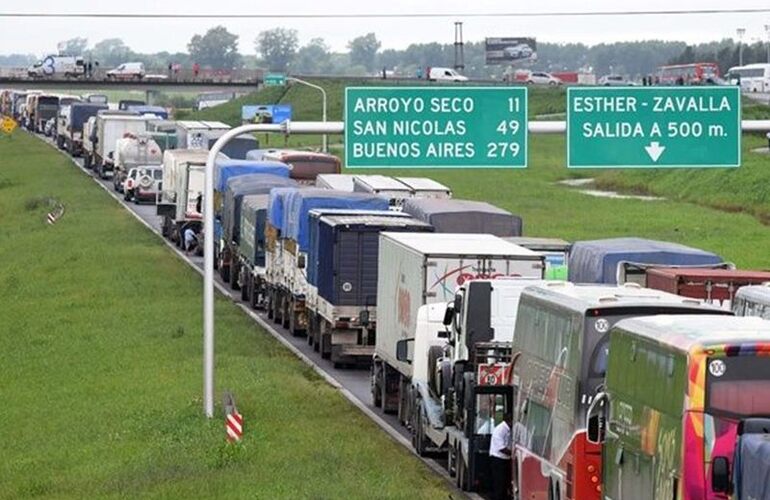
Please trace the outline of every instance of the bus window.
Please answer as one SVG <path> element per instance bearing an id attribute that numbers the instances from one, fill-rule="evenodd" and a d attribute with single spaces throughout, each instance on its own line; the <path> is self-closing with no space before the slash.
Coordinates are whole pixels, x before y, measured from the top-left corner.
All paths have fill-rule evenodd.
<path id="1" fill-rule="evenodd" d="M 530 442 L 530 449 L 534 452 L 543 456 L 549 456 L 550 452 L 551 430 L 551 411 L 546 407 L 529 400 L 526 407 L 526 413 L 525 418 L 527 434 Z"/>
<path id="2" fill-rule="evenodd" d="M 589 373 L 589 377 L 594 378 L 604 378 L 606 373 L 608 356 L 609 354 L 609 336 L 607 335 L 602 339 L 601 339 L 595 348 L 591 357 Z"/>
<path id="3" fill-rule="evenodd" d="M 711 359 L 707 365 L 708 378 L 706 406 L 716 414 L 722 413 L 740 416 L 770 415 L 770 358 L 763 356 L 728 356 L 730 357 Z"/>

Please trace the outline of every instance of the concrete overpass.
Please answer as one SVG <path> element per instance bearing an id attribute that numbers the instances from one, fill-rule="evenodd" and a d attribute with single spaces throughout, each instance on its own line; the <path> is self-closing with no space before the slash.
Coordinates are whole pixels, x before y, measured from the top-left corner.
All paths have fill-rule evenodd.
<path id="1" fill-rule="evenodd" d="M 0 88 L 9 89 L 35 89 L 57 91 L 81 90 L 85 93 L 100 90 L 125 90 L 173 92 L 199 92 L 219 91 L 246 92 L 256 90 L 261 81 L 261 77 L 245 80 L 234 81 L 230 80 L 180 79 L 170 78 L 166 79 L 122 80 L 117 81 L 102 79 L 39 79 L 4 77 L 0 77 Z"/>

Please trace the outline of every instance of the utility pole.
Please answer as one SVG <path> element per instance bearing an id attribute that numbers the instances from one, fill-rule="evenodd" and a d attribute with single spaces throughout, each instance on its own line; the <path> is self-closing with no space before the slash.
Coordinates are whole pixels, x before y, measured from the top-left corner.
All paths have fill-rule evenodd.
<path id="1" fill-rule="evenodd" d="M 742 39 L 746 32 L 745 28 L 737 28 L 736 32 L 738 37 L 739 49 L 739 66 L 743 66 L 743 48 Z"/>
<path id="2" fill-rule="evenodd" d="M 766 34 L 767 40 L 767 63 L 770 64 L 770 24 L 765 24 L 764 26 Z"/>
<path id="3" fill-rule="evenodd" d="M 455 36 L 454 47 L 454 69 L 458 71 L 463 71 L 465 67 L 464 62 L 464 53 L 463 30 L 463 22 L 454 22 L 454 32 Z"/>

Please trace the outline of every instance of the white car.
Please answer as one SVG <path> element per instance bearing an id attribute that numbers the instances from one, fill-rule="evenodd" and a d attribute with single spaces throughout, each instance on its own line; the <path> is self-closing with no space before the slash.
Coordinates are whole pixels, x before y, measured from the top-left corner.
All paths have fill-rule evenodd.
<path id="1" fill-rule="evenodd" d="M 624 77 L 620 75 L 605 75 L 600 78 L 597 85 L 606 86 L 634 86 L 635 84 Z"/>
<path id="2" fill-rule="evenodd" d="M 145 75 L 145 71 L 144 64 L 140 62 L 130 62 L 122 64 L 115 68 L 106 72 L 106 77 L 111 80 L 132 79 L 141 80 Z"/>
<path id="3" fill-rule="evenodd" d="M 514 46 L 510 46 L 503 49 L 504 56 L 508 59 L 523 59 L 532 57 L 534 50 L 527 44 L 523 43 Z"/>
<path id="4" fill-rule="evenodd" d="M 560 79 L 548 73 L 542 72 L 532 72 L 529 76 L 527 80 L 527 84 L 549 85 L 553 86 L 560 85 L 563 83 Z"/>

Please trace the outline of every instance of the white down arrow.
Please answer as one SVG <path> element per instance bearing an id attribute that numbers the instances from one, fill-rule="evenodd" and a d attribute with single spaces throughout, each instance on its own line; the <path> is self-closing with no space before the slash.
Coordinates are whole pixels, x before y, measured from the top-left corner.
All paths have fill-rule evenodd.
<path id="1" fill-rule="evenodd" d="M 660 146 L 658 142 L 657 141 L 649 143 L 651 144 L 645 147 L 646 151 L 652 160 L 653 162 L 657 162 L 660 157 L 666 149 L 664 146 Z"/>

